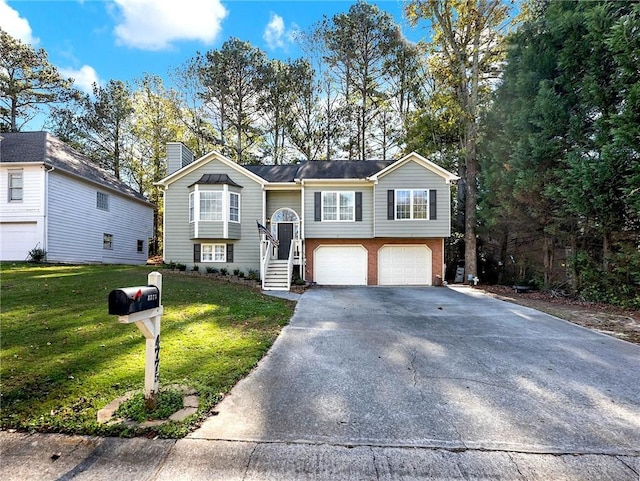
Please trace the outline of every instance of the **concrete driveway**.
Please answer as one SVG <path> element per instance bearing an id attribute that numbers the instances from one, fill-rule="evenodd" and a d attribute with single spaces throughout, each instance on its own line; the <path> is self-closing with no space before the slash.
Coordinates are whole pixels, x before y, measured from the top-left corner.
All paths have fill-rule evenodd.
<path id="1" fill-rule="evenodd" d="M 219 406 L 218 413 L 188 437 L 194 439 L 264 442 L 294 442 L 346 446 L 415 447 L 501 451 L 526 453 L 640 455 L 640 347 L 574 325 L 534 310 L 497 300 L 468 288 L 411 288 L 355 287 L 351 288 L 315 288 L 302 295 L 290 325 L 285 328 L 268 355 L 250 376 L 238 384 Z"/>

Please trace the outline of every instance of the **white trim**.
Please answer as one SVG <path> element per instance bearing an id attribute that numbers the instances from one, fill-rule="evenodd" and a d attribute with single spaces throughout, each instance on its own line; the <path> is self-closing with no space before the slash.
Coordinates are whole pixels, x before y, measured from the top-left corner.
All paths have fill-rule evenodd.
<path id="1" fill-rule="evenodd" d="M 321 222 L 355 222 L 356 214 L 355 216 L 356 206 L 355 191 L 321 191 Z M 352 219 L 340 219 L 340 211 L 341 207 L 340 202 L 340 194 L 352 194 L 352 198 L 353 202 L 352 207 Z M 325 219 L 325 212 L 324 208 L 325 204 L 325 194 L 336 194 L 336 219 Z"/>
<path id="2" fill-rule="evenodd" d="M 442 177 L 449 183 L 459 179 L 459 176 L 453 174 L 445 169 L 423 157 L 415 152 L 412 152 L 404 157 L 383 169 L 377 173 L 367 178 L 367 180 L 377 182 L 382 177 L 392 172 L 404 164 L 410 161 L 414 161 L 425 168 Z"/>
<path id="3" fill-rule="evenodd" d="M 217 152 L 213 151 L 206 154 L 202 157 L 153 184 L 167 189 L 169 185 L 204 165 L 212 161 L 217 160 L 239 173 L 263 186 L 268 183 L 267 181 Z"/>
<path id="4" fill-rule="evenodd" d="M 227 244 L 223 243 L 201 243 L 200 248 L 200 263 L 227 263 Z M 204 260 L 204 246 L 211 246 L 211 260 Z M 215 260 L 216 250 L 216 246 L 222 246 L 223 260 Z"/>
<path id="5" fill-rule="evenodd" d="M 229 222 L 231 222 L 239 224 L 241 223 L 241 194 L 237 192 L 229 191 Z M 231 217 L 231 211 L 230 213 L 231 205 L 231 196 L 233 195 L 237 196 L 238 200 L 237 204 L 238 208 L 238 220 L 232 220 Z"/>
<path id="6" fill-rule="evenodd" d="M 228 227 L 229 219 L 229 199 L 228 201 L 229 193 L 229 188 L 228 184 L 223 184 L 222 195 L 222 210 L 223 232 L 223 238 L 228 239 L 229 235 L 229 225 Z"/>
<path id="7" fill-rule="evenodd" d="M 434 189 L 414 188 L 399 188 L 394 190 L 394 220 L 402 222 L 405 221 L 421 221 L 430 220 L 430 207 L 431 209 L 430 200 L 430 192 Z M 397 195 L 398 191 L 410 191 L 410 201 L 409 205 L 410 209 L 410 217 L 406 218 L 398 218 L 397 203 Z M 422 218 L 414 218 L 414 191 L 427 191 L 426 202 L 426 217 Z"/>

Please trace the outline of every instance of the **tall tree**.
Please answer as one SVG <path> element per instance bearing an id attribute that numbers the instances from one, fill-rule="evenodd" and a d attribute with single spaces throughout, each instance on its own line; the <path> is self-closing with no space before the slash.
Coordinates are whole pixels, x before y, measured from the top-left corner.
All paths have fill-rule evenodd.
<path id="1" fill-rule="evenodd" d="M 348 13 L 340 13 L 320 23 L 317 27 L 324 45 L 325 59 L 340 86 L 342 114 L 347 128 L 347 140 L 345 148 L 350 158 L 367 159 L 376 151 L 371 143 L 372 132 L 376 118 L 382 110 L 390 96 L 388 92 L 391 73 L 403 75 L 402 68 L 391 68 L 406 59 L 409 51 L 398 26 L 391 15 L 375 6 L 361 0 L 350 7 Z M 404 85 L 403 100 L 408 89 Z M 385 123 L 378 123 L 378 129 Z"/>
<path id="2" fill-rule="evenodd" d="M 275 165 L 283 164 L 285 160 L 288 140 L 287 130 L 292 113 L 293 99 L 300 86 L 293 83 L 298 79 L 292 75 L 291 63 L 273 59 L 265 62 L 262 73 L 262 90 L 259 101 L 265 136 L 266 150 L 265 157 L 269 158 L 271 163 Z"/>
<path id="3" fill-rule="evenodd" d="M 305 59 L 298 59 L 290 65 L 290 73 L 296 89 L 293 93 L 291 109 L 291 114 L 288 119 L 288 126 L 287 130 L 291 143 L 303 156 L 305 160 L 315 160 L 319 158 L 325 145 L 324 138 L 326 130 L 326 116 L 322 107 L 323 101 L 320 95 L 321 89 L 318 81 L 315 77 L 311 64 Z"/>
<path id="4" fill-rule="evenodd" d="M 170 75 L 175 85 L 180 102 L 180 119 L 188 130 L 189 134 L 184 142 L 197 157 L 204 155 L 220 144 L 220 138 L 210 119 L 206 119 L 208 115 L 216 115 L 205 107 L 201 93 L 203 89 L 199 76 L 204 60 L 203 56 L 198 53 L 195 57 L 191 58 L 181 66 L 173 70 Z"/>
<path id="5" fill-rule="evenodd" d="M 202 95 L 205 102 L 211 107 L 218 120 L 217 129 L 220 137 L 219 142 L 234 160 L 240 163 L 254 162 L 258 159 L 255 149 L 263 134 L 258 121 L 260 113 L 259 101 L 263 86 L 263 75 L 266 56 L 260 49 L 236 38 L 231 38 L 223 44 L 220 49 L 207 52 L 205 61 L 200 70 L 201 79 L 204 89 Z"/>
<path id="6" fill-rule="evenodd" d="M 73 80 L 63 78 L 56 68 L 49 62 L 47 52 L 43 49 L 36 50 L 9 35 L 5 30 L 0 29 L 0 130 L 15 132 L 19 131 L 27 122 L 35 117 L 44 107 L 67 101 L 79 94 L 72 87 Z"/>
<path id="7" fill-rule="evenodd" d="M 179 101 L 176 93 L 165 87 L 162 79 L 156 76 L 146 75 L 136 82 L 137 86 L 134 96 L 134 104 L 135 118 L 133 130 L 136 140 L 136 156 L 129 169 L 139 191 L 146 194 L 157 207 L 154 217 L 154 241 L 151 246 L 151 253 L 156 254 L 160 251 L 160 241 L 162 237 L 162 225 L 163 213 L 160 198 L 160 189 L 154 184 L 166 175 L 166 142 L 181 140 L 185 129 L 178 116 Z"/>
<path id="8" fill-rule="evenodd" d="M 87 98 L 85 115 L 81 117 L 81 124 L 85 130 L 86 145 L 93 158 L 104 167 L 112 171 L 118 179 L 122 179 L 122 165 L 124 161 L 126 139 L 130 137 L 131 123 L 134 112 L 131 88 L 124 82 L 117 80 L 110 80 L 104 87 L 93 84 L 93 99 Z"/>
<path id="9" fill-rule="evenodd" d="M 430 23 L 432 35 L 428 42 L 433 72 L 440 77 L 454 90 L 457 107 L 461 115 L 460 143 L 463 161 L 459 167 L 459 173 L 464 182 L 465 194 L 465 268 L 467 275 L 477 275 L 477 197 L 479 121 L 482 107 L 488 99 L 488 81 L 496 76 L 496 71 L 503 54 L 503 30 L 509 18 L 509 8 L 500 0 L 411 0 L 405 7 L 405 13 L 414 26 L 422 20 Z"/>

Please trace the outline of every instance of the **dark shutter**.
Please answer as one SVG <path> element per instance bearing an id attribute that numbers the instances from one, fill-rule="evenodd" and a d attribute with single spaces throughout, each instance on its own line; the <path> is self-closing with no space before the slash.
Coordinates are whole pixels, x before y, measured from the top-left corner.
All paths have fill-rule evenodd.
<path id="1" fill-rule="evenodd" d="M 197 262 L 201 262 L 201 244 L 198 243 L 193 245 L 193 261 L 197 263 Z"/>
<path id="2" fill-rule="evenodd" d="M 230 263 L 234 262 L 234 244 L 230 243 L 226 245 L 226 262 Z"/>
<path id="3" fill-rule="evenodd" d="M 437 218 L 437 191 L 433 189 L 429 190 L 429 219 L 432 220 L 436 220 Z"/>
<path id="4" fill-rule="evenodd" d="M 321 192 L 315 192 L 314 195 L 314 221 L 321 221 L 322 217 L 321 216 Z"/>
<path id="5" fill-rule="evenodd" d="M 358 221 L 362 221 L 362 192 L 355 192 L 355 220 Z"/>
<path id="6" fill-rule="evenodd" d="M 388 220 L 394 220 L 395 218 L 395 199 L 394 190 L 388 190 L 387 193 L 387 216 Z"/>

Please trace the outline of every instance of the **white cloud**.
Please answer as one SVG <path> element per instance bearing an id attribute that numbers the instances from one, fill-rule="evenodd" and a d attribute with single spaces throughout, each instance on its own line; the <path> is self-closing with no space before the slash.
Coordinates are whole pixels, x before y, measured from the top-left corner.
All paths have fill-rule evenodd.
<path id="1" fill-rule="evenodd" d="M 264 31 L 263 38 L 266 42 L 269 48 L 273 50 L 284 47 L 285 26 L 283 18 L 275 13 L 271 13 L 271 18 Z"/>
<path id="2" fill-rule="evenodd" d="M 60 68 L 58 69 L 61 75 L 65 78 L 73 78 L 75 86 L 82 91 L 89 94 L 93 93 L 93 84 L 95 83 L 101 85 L 97 74 L 94 68 L 88 65 L 83 65 L 80 69 L 64 68 Z"/>
<path id="3" fill-rule="evenodd" d="M 287 50 L 288 44 L 295 42 L 295 35 L 299 32 L 299 27 L 293 22 L 287 29 L 283 17 L 273 12 L 270 15 L 270 19 L 264 30 L 263 37 L 269 49 L 274 50 L 279 49 Z"/>
<path id="4" fill-rule="evenodd" d="M 171 47 L 173 41 L 188 40 L 197 40 L 208 44 L 212 43 L 220 32 L 222 20 L 226 17 L 227 11 L 219 0 L 115 0 L 116 5 L 120 8 L 121 22 L 114 28 L 118 43 L 145 50 L 161 50 Z"/>
<path id="5" fill-rule="evenodd" d="M 11 36 L 20 40 L 24 43 L 34 45 L 38 44 L 39 39 L 32 36 L 32 30 L 27 19 L 21 17 L 18 11 L 10 7 L 6 2 L 6 0 L 0 0 L 0 27 Z"/>

